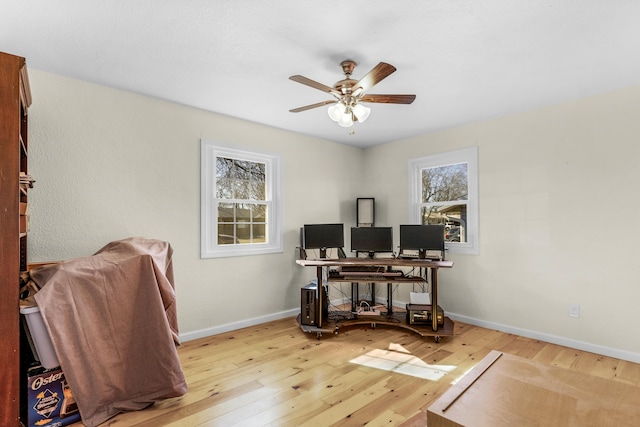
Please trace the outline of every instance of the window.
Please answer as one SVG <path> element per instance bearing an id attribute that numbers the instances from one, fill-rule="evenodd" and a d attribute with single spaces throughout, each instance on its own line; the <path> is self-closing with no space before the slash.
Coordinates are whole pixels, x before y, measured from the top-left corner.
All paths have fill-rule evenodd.
<path id="1" fill-rule="evenodd" d="M 215 145 L 211 142 L 203 140 L 201 144 L 201 258 L 236 256 L 282 252 L 280 186 L 279 156 L 229 148 Z"/>
<path id="2" fill-rule="evenodd" d="M 470 148 L 409 160 L 409 186 L 410 190 L 409 201 L 409 222 L 416 224 L 445 224 L 445 243 L 448 250 L 453 253 L 461 253 L 478 254 L 478 184 L 477 147 Z"/>

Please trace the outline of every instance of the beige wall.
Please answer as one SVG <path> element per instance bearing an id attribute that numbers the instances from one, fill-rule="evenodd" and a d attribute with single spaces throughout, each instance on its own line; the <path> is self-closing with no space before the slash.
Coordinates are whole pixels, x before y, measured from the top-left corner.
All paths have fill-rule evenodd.
<path id="1" fill-rule="evenodd" d="M 111 240 L 137 235 L 167 240 L 173 245 L 181 333 L 190 338 L 267 320 L 271 316 L 295 313 L 299 308 L 299 289 L 314 274 L 294 264 L 299 227 L 304 223 L 341 221 L 348 230 L 355 220 L 355 197 L 376 197 L 376 225 L 396 225 L 408 222 L 407 177 L 408 159 L 473 145 L 479 146 L 480 255 L 451 255 L 456 267 L 441 274 L 441 301 L 446 311 L 460 319 L 633 360 L 640 360 L 640 340 L 634 332 L 640 291 L 640 274 L 634 248 L 639 239 L 636 190 L 639 186 L 640 88 L 630 89 L 513 116 L 486 121 L 362 150 L 30 69 L 33 103 L 30 118 L 30 169 L 37 182 L 30 195 L 32 219 L 28 253 L 32 262 L 89 255 Z M 203 260 L 199 258 L 200 138 L 283 155 L 285 253 L 273 255 Z M 570 318 L 567 313 L 571 302 L 581 305 L 581 318 Z M 406 292 L 401 291 L 395 301 L 407 301 Z"/>
<path id="2" fill-rule="evenodd" d="M 135 235 L 169 241 L 173 247 L 180 330 L 182 334 L 195 336 L 260 321 L 278 313 L 299 309 L 300 289 L 315 273 L 295 264 L 295 248 L 299 240 L 299 228 L 306 222 L 352 222 L 355 217 L 355 189 L 351 183 L 361 176 L 362 150 L 117 90 L 111 89 L 30 69 L 31 88 L 34 100 L 30 113 L 30 171 L 37 181 L 30 194 L 31 226 L 29 237 L 29 260 L 34 261 L 66 259 L 90 255 L 110 241 Z M 253 148 L 282 155 L 284 198 L 284 254 L 200 260 L 200 138 L 240 147 Z"/>
<path id="3" fill-rule="evenodd" d="M 637 191 L 640 186 L 640 88 L 633 88 L 521 114 L 486 121 L 376 147 L 366 152 L 365 175 L 373 194 L 383 205 L 378 225 L 396 225 L 408 221 L 407 163 L 409 159 L 470 146 L 479 146 L 479 255 L 449 255 L 455 263 L 454 269 L 440 272 L 440 297 L 444 309 L 462 320 L 536 337 L 640 361 L 640 339 L 635 332 L 640 298 L 640 271 L 636 247 L 640 237 Z M 581 318 L 568 317 L 568 304 L 580 304 Z"/>

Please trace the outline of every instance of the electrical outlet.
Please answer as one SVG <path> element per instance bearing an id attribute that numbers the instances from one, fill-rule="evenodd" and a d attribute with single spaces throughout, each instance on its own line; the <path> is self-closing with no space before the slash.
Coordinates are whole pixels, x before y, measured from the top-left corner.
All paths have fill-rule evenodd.
<path id="1" fill-rule="evenodd" d="M 580 316 L 580 305 L 578 304 L 570 304 L 569 306 L 568 315 L 571 317 L 579 318 Z"/>

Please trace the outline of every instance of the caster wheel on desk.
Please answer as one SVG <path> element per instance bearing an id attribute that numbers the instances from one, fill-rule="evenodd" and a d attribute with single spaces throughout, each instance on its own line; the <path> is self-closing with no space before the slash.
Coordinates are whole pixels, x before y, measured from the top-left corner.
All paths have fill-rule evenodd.
<path id="1" fill-rule="evenodd" d="M 322 335 L 322 334 L 321 332 L 317 332 L 317 340 L 321 340 L 320 339 Z"/>
<path id="2" fill-rule="evenodd" d="M 439 343 L 440 342 L 440 338 L 442 337 L 438 336 L 434 336 L 434 339 L 435 343 Z"/>

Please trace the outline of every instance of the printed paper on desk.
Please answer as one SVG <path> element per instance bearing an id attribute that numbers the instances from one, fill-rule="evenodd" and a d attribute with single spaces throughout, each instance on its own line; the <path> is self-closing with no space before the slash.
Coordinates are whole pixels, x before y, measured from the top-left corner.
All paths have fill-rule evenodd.
<path id="1" fill-rule="evenodd" d="M 425 292 L 410 292 L 410 298 L 411 304 L 417 304 L 430 305 L 431 303 L 430 294 Z"/>

